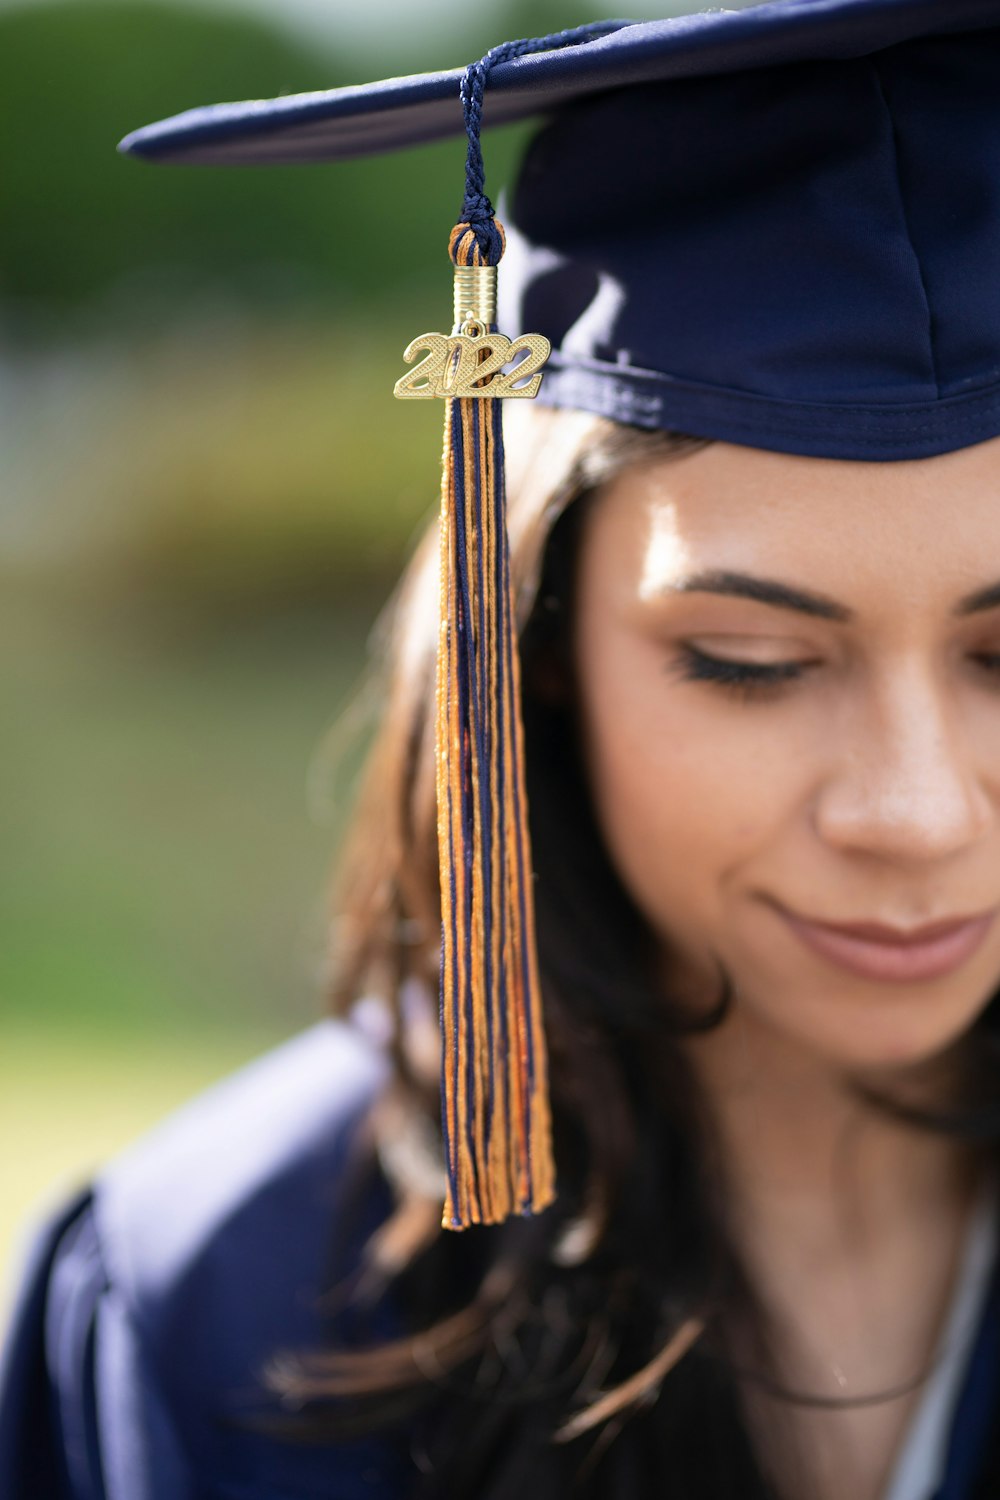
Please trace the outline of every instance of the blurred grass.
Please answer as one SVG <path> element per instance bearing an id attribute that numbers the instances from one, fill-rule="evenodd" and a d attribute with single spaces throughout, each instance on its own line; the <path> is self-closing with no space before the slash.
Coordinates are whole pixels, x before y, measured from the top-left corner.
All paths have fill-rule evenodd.
<path id="1" fill-rule="evenodd" d="M 373 608 L 285 608 L 207 622 L 176 604 L 157 613 L 40 590 L 6 587 L 0 594 L 0 666 L 6 707 L 0 724 L 0 820 L 6 857 L 0 865 L 0 1020 L 4 1029 L 0 1058 L 0 1258 L 7 1257 L 17 1225 L 41 1195 L 87 1171 L 177 1102 L 240 1061 L 310 1022 L 321 1011 L 328 869 L 343 819 L 355 754 L 338 768 L 325 743 L 358 678 Z"/>
<path id="2" fill-rule="evenodd" d="M 9 595 L 0 607 L 0 670 L 4 674 L 6 711 L 0 735 L 8 851 L 0 879 L 6 935 L 0 954 L 0 1012 L 5 1018 L 41 1004 L 47 1017 L 78 1013 L 126 1018 L 224 1016 L 232 1010 L 266 1014 L 304 936 L 297 927 L 328 861 L 338 830 L 310 819 L 305 797 L 307 768 L 359 668 L 363 631 L 357 618 L 318 622 L 281 616 L 212 635 L 152 637 L 121 617 L 96 621 L 85 613 L 51 607 L 45 614 Z M 254 941 L 246 939 L 247 919 L 255 923 Z"/>

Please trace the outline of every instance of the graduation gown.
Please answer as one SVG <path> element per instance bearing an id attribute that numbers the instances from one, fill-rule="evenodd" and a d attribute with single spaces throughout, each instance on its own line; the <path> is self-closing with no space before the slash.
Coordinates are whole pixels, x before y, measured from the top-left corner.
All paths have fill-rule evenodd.
<path id="1" fill-rule="evenodd" d="M 358 1124 L 385 1074 L 386 1061 L 374 1046 L 350 1026 L 329 1020 L 308 1030 L 195 1099 L 116 1160 L 47 1222 L 35 1237 L 22 1278 L 0 1370 L 0 1497 L 4 1500 L 397 1500 L 407 1492 L 405 1459 L 395 1446 L 379 1438 L 304 1448 L 234 1427 L 229 1419 L 253 1403 L 261 1368 L 280 1349 L 320 1348 L 332 1325 L 316 1304 L 319 1292 L 330 1285 L 329 1251 Z M 384 1187 L 368 1205 L 358 1244 L 389 1207 Z"/>
<path id="2" fill-rule="evenodd" d="M 322 1347 L 332 1333 L 351 1341 L 351 1308 L 325 1318 L 317 1298 L 331 1283 L 330 1245 L 360 1123 L 388 1067 L 372 1042 L 346 1023 L 327 1021 L 312 1028 L 192 1101 L 114 1162 L 48 1220 L 35 1239 L 23 1275 L 0 1370 L 0 1500 L 402 1500 L 416 1489 L 416 1474 L 405 1443 L 380 1437 L 302 1448 L 235 1426 L 230 1419 L 253 1399 L 263 1365 L 280 1349 Z M 1000 1472 L 984 1478 L 983 1465 L 1000 1399 L 1000 1292 L 996 1274 L 979 1309 L 955 1398 L 950 1398 L 939 1482 L 929 1474 L 921 1500 L 1000 1500 Z M 388 1209 L 388 1191 L 377 1181 L 353 1233 L 356 1248 Z M 379 1312 L 381 1334 L 398 1331 L 388 1305 Z"/>

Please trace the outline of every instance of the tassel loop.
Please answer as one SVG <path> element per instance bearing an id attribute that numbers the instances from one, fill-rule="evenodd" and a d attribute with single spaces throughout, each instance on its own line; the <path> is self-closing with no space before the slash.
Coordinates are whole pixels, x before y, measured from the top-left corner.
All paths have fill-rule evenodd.
<path id="1" fill-rule="evenodd" d="M 455 225 L 449 238 L 448 245 L 449 256 L 456 267 L 494 267 L 498 265 L 506 247 L 506 239 L 502 224 L 495 218 L 490 207 L 489 217 L 475 221 L 464 219 Z"/>

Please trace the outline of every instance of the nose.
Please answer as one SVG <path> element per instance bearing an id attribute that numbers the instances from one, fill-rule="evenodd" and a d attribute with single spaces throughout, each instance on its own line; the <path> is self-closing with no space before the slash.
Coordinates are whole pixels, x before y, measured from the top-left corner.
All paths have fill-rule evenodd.
<path id="1" fill-rule="evenodd" d="M 863 852 L 896 862 L 942 860 L 981 840 L 995 817 L 994 795 L 982 771 L 997 755 L 994 742 L 988 758 L 955 704 L 924 666 L 895 666 L 833 742 L 837 762 L 821 788 L 815 806 L 815 827 L 826 843 L 845 851 Z"/>

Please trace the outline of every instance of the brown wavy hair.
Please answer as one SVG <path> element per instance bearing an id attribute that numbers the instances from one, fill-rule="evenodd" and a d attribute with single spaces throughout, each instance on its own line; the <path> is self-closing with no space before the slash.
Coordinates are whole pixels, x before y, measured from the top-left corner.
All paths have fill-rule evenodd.
<path id="1" fill-rule="evenodd" d="M 678 1041 L 693 1025 L 654 977 L 654 937 L 617 876 L 597 826 L 583 766 L 570 651 L 577 549 L 582 523 L 602 486 L 629 466 L 656 463 L 696 450 L 707 441 L 680 434 L 646 432 L 580 413 L 524 406 L 507 423 L 510 549 L 522 663 L 522 700 L 540 970 L 549 1053 L 559 1199 L 541 1216 L 459 1234 L 442 1230 L 436 1002 L 439 940 L 433 708 L 437 613 L 436 523 L 427 528 L 376 632 L 380 713 L 333 889 L 330 1004 L 342 1016 L 362 997 L 382 1007 L 392 1075 L 359 1133 L 353 1188 L 361 1224 L 375 1197 L 386 1209 L 373 1233 L 350 1240 L 357 1227 L 340 1224 L 339 1277 L 329 1306 L 352 1309 L 351 1340 L 320 1355 L 282 1354 L 269 1367 L 268 1385 L 294 1413 L 285 1435 L 321 1442 L 381 1430 L 401 1446 L 423 1500 L 554 1500 L 563 1495 L 624 1500 L 669 1493 L 670 1500 L 763 1500 L 778 1493 L 751 1441 L 722 1332 L 737 1326 L 757 1369 L 770 1369 L 766 1329 L 723 1223 L 721 1171 L 710 1128 Z M 804 1469 L 788 1447 L 782 1456 L 782 1493 L 805 1494 Z M 703 1025 L 722 1018 L 731 992 L 720 969 L 720 1003 Z M 396 1336 L 387 1339 L 379 1318 L 389 1304 Z"/>

